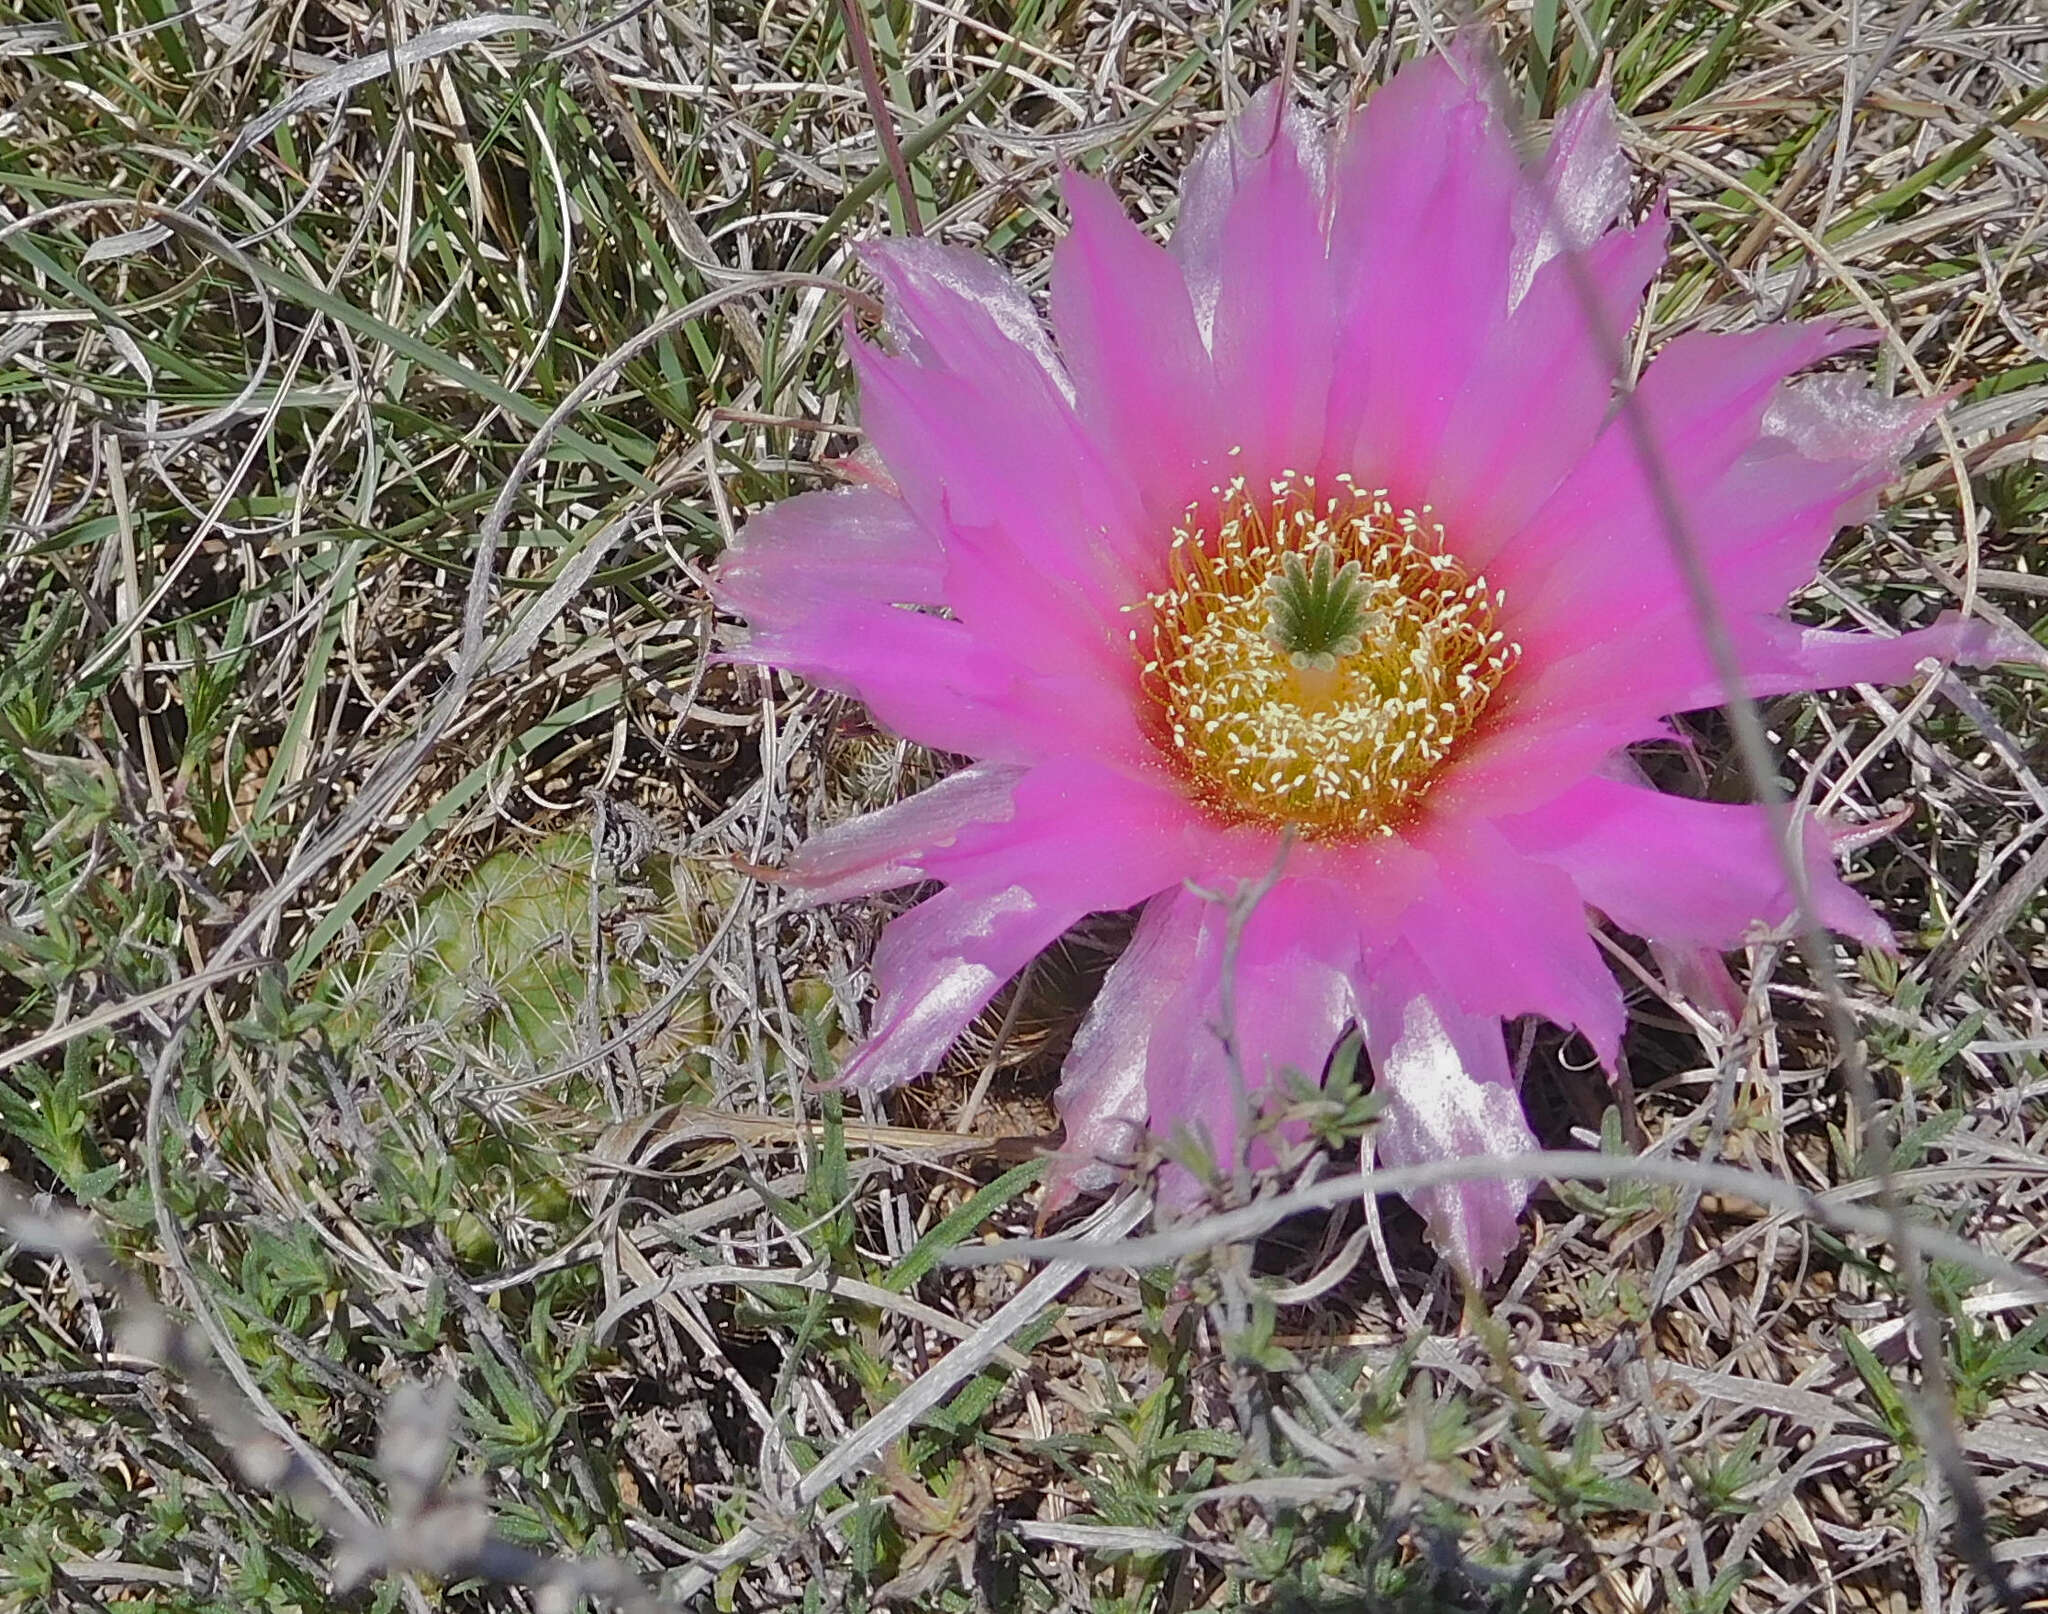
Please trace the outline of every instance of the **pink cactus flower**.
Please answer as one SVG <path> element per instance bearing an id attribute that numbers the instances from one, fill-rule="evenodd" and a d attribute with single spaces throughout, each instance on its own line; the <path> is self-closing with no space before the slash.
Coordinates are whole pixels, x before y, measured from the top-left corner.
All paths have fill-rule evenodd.
<path id="1" fill-rule="evenodd" d="M 1011 976 L 1086 914 L 1140 907 L 1135 933 L 1071 1045 L 1057 1099 L 1067 1132 L 1055 1193 L 1106 1185 L 1147 1133 L 1199 1137 L 1219 1162 L 1243 1147 L 1248 1108 L 1289 1069 L 1318 1079 L 1342 1034 L 1357 1026 L 1386 1107 L 1375 1145 L 1385 1164 L 1531 1150 L 1502 1020 L 1532 1014 L 1578 1032 L 1611 1068 L 1624 1030 L 1623 995 L 1591 936 L 1591 912 L 1678 960 L 1711 961 L 1794 909 L 1762 809 L 1661 795 L 1628 764 L 1625 747 L 1669 735 L 1668 716 L 1724 700 L 1642 461 L 1617 407 L 1616 355 L 1666 251 L 1664 210 L 1624 223 L 1632 181 L 1604 92 L 1566 111 L 1539 162 L 1522 164 L 1469 59 L 1412 65 L 1331 133 L 1270 88 L 1200 150 L 1184 178 L 1170 250 L 1130 222 L 1106 184 L 1069 175 L 1071 229 L 1053 259 L 1049 321 L 1005 271 L 973 252 L 902 238 L 866 250 L 888 300 L 881 342 L 852 344 L 867 437 L 887 472 L 880 486 L 797 496 L 753 517 L 718 570 L 717 597 L 751 627 L 733 656 L 857 696 L 885 728 L 972 764 L 902 803 L 826 830 L 795 852 L 783 877 L 820 903 L 931 880 L 943 887 L 890 924 L 873 959 L 880 1002 L 844 1081 L 880 1090 L 929 1072 Z M 1957 618 L 1895 637 L 1804 630 L 1782 614 L 1840 526 L 1865 518 L 1932 410 L 1889 401 L 1849 376 L 1792 377 L 1872 335 L 1814 322 L 1674 338 L 1650 362 L 1634 394 L 1754 695 L 1911 679 L 1924 657 L 1975 665 L 2040 654 L 2023 636 Z M 1437 1244 L 1468 1274 L 1489 1274 L 1514 1246 L 1526 1186 L 1494 1177 L 1414 1195 Z M 1884 946 L 1888 928 L 1834 873 L 1827 828 L 1809 823 L 1802 842 L 1813 903 L 1833 929 Z"/>

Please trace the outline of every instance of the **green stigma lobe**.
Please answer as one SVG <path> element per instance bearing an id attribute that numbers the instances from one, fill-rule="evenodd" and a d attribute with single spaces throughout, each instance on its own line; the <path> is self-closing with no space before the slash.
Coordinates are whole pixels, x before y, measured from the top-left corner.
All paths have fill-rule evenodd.
<path id="1" fill-rule="evenodd" d="M 1296 667 L 1332 670 L 1341 658 L 1360 652 L 1368 619 L 1368 584 L 1359 561 L 1355 558 L 1336 568 L 1331 544 L 1317 545 L 1311 562 L 1298 552 L 1288 552 L 1267 587 L 1268 639 L 1288 654 Z"/>

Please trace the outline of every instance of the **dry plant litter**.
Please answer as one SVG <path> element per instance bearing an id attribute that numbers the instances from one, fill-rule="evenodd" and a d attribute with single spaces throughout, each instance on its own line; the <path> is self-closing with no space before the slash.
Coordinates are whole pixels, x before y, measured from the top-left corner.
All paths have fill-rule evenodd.
<path id="1" fill-rule="evenodd" d="M 1042 280 L 1061 163 L 1105 172 L 1154 219 L 1193 143 L 1276 71 L 1329 110 L 1453 24 L 1404 5 L 897 0 L 861 6 L 878 96 L 840 4 L 739 0 L 507 14 L 414 3 L 0 6 L 0 1082 L 0 1607 L 320 1609 L 354 1584 L 371 1607 L 1201 1608 L 1959 1611 L 1986 1595 L 1965 1561 L 1989 1554 L 2022 1600 L 2048 1560 L 2048 1329 L 2037 1279 L 2047 1190 L 2040 680 L 2018 672 L 1775 703 L 1765 714 L 1790 795 L 1873 827 L 1853 872 L 1910 944 L 1900 958 L 1842 955 L 1901 1201 L 1935 1246 L 1916 1332 L 1898 1252 L 1872 1229 L 1877 1180 L 1810 971 L 1787 944 L 1753 947 L 1739 1028 L 1672 998 L 1647 957 L 1612 949 L 1637 998 L 1626 1094 L 1534 1026 L 1522 1046 L 1545 1141 L 1606 1151 L 1614 1172 L 1538 1200 L 1524 1258 L 1489 1296 L 1461 1297 L 1394 1202 L 1296 1216 L 1136 1271 L 974 1245 L 1031 1234 L 1050 1071 L 1121 931 L 1100 920 L 1030 972 L 941 1080 L 854 1112 L 813 1089 L 856 1032 L 875 909 L 802 913 L 751 877 L 814 826 L 896 798 L 945 765 L 877 735 L 845 704 L 718 665 L 704 568 L 749 509 L 840 476 L 858 445 L 838 329 L 870 308 L 851 245 L 909 220 Z M 1638 340 L 1823 312 L 1877 321 L 1901 389 L 1956 391 L 1946 427 L 1873 528 L 1844 538 L 1806 604 L 1814 621 L 1916 626 L 1959 602 L 2030 625 L 2048 588 L 2042 424 L 2048 396 L 2048 30 L 2026 0 L 1519 0 L 1484 16 L 1532 120 L 1608 72 L 1638 160 L 1671 190 L 1679 249 Z M 1371 1122 L 1343 1058 L 1325 1094 L 1300 1101 L 1331 1146 L 1261 1196 L 1340 1177 Z M 1654 1180 L 1620 1162 L 1632 1152 L 1767 1174 L 1805 1197 L 1759 1206 L 1705 1173 Z M 1653 765 L 1746 793 L 1727 731 L 1711 720 Z M 1947 1485 L 1918 1392 L 1943 1383 L 1968 1486 Z M 1129 1233 L 1144 1203 L 1119 1199 L 1094 1231 Z"/>

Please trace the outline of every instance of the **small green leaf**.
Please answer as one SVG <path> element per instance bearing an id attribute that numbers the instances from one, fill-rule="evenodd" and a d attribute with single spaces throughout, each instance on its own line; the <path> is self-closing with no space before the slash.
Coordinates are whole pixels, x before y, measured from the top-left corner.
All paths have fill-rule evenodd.
<path id="1" fill-rule="evenodd" d="M 937 1263 L 942 1255 L 961 1241 L 995 1211 L 1042 1175 L 1047 1163 L 1044 1159 L 1033 1159 L 1011 1169 L 981 1189 L 924 1235 L 906 1256 L 882 1278 L 882 1286 L 896 1293 L 904 1293 Z"/>
<path id="2" fill-rule="evenodd" d="M 1838 1332 L 1838 1339 L 1846 1356 L 1867 1389 L 1879 1417 L 1888 1431 L 1901 1446 L 1917 1448 L 1918 1438 L 1909 1410 L 1902 1395 L 1888 1373 L 1869 1348 L 1853 1331 L 1845 1328 Z"/>

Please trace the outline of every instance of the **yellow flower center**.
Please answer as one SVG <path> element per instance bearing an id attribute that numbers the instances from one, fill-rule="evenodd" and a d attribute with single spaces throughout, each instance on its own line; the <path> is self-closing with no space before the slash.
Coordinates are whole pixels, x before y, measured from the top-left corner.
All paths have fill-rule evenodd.
<path id="1" fill-rule="evenodd" d="M 1332 838 L 1390 833 L 1415 806 L 1460 738 L 1471 731 L 1520 652 L 1494 624 L 1503 599 L 1444 550 L 1442 528 L 1339 476 L 1335 490 L 1319 490 L 1311 476 L 1290 472 L 1257 495 L 1239 478 L 1192 508 L 1172 535 L 1169 586 L 1132 609 L 1150 617 L 1130 635 L 1142 662 L 1142 686 L 1155 705 L 1157 739 L 1200 800 L 1223 815 Z"/>

